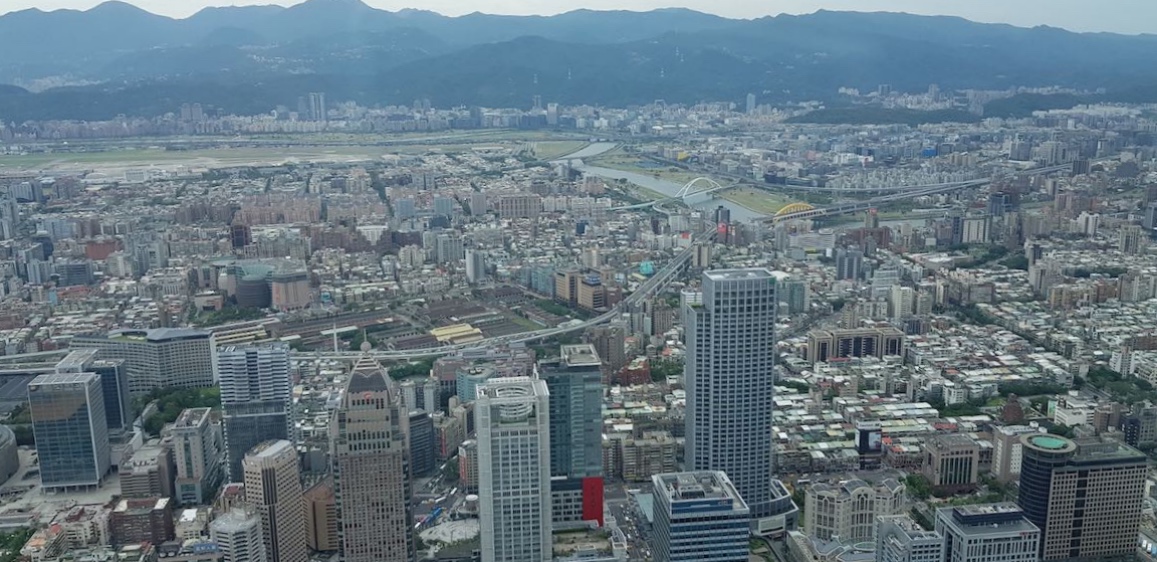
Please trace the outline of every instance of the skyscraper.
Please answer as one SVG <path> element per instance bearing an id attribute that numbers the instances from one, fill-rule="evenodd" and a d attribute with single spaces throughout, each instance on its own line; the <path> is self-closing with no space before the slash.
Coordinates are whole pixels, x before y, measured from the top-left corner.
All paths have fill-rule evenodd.
<path id="1" fill-rule="evenodd" d="M 384 369 L 372 358 L 362 357 L 355 365 L 341 404 L 331 426 L 331 450 L 342 559 L 347 562 L 407 562 L 414 559 L 415 551 L 412 535 L 411 474 L 406 440 L 409 417 L 397 388 L 386 376 Z"/>
<path id="2" fill-rule="evenodd" d="M 132 424 L 127 375 L 123 360 L 97 360 L 99 349 L 78 349 L 69 352 L 55 367 L 56 373 L 75 373 L 90 372 L 100 375 L 105 407 L 107 425 L 110 432 L 118 432 L 128 428 Z"/>
<path id="3" fill-rule="evenodd" d="M 602 476 L 602 400 L 603 392 L 601 370 L 602 361 L 591 344 L 561 345 L 559 363 L 543 365 L 540 376 L 547 386 L 549 391 L 551 472 L 553 476 L 583 477 Z"/>
<path id="4" fill-rule="evenodd" d="M 1048 434 L 1021 435 L 1022 453 L 1018 501 L 1027 518 L 1041 529 L 1040 559 L 1045 561 L 1072 558 L 1118 559 L 1136 550 L 1147 471 L 1147 460 L 1144 454 L 1126 445 L 1107 439 L 1091 438 L 1074 441 Z"/>
<path id="5" fill-rule="evenodd" d="M 224 414 L 223 422 L 230 481 L 241 481 L 241 460 L 250 449 L 263 441 L 291 438 L 292 419 L 290 415 L 292 380 L 289 365 L 289 347 L 283 343 L 255 346 L 230 346 L 218 350 L 216 360 Z"/>
<path id="6" fill-rule="evenodd" d="M 544 562 L 552 559 L 552 507 L 551 503 L 549 392 L 545 381 L 523 377 L 504 377 L 490 380 L 479 388 L 475 409 L 479 459 L 479 483 L 482 562 Z"/>
<path id="7" fill-rule="evenodd" d="M 244 457 L 243 462 L 246 501 L 255 507 L 261 519 L 262 533 L 269 562 L 304 562 L 308 560 L 306 545 L 305 506 L 298 465 L 298 456 L 293 444 L 285 440 L 263 442 L 255 447 Z"/>
<path id="8" fill-rule="evenodd" d="M 686 391 L 686 464 L 690 471 L 712 470 L 725 472 L 751 511 L 757 533 L 769 532 L 777 523 L 773 521 L 778 487 L 773 486 L 772 410 L 774 387 L 775 332 L 778 284 L 787 275 L 765 269 L 735 269 L 703 272 L 701 293 L 684 293 L 683 309 L 686 343 L 685 381 Z"/>
<path id="9" fill-rule="evenodd" d="M 540 376 L 546 383 L 549 392 L 551 488 L 553 521 L 556 528 L 572 523 L 580 524 L 587 521 L 603 522 L 602 430 L 602 363 L 592 344 L 562 345 L 558 363 L 544 363 L 540 368 Z"/>
<path id="10" fill-rule="evenodd" d="M 110 448 L 102 389 L 99 376 L 92 373 L 40 374 L 28 384 L 29 404 L 36 443 L 42 487 L 46 490 L 63 490 L 100 486 L 110 466 Z"/>
<path id="11" fill-rule="evenodd" d="M 654 492 L 654 561 L 659 562 L 741 562 L 749 559 L 750 510 L 725 473 L 715 471 L 701 471 L 656 475 L 652 477 Z"/>

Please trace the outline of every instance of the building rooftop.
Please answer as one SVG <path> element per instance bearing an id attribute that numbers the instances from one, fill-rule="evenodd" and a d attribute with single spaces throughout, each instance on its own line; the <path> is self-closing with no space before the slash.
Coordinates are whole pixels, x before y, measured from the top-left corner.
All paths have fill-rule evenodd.
<path id="1" fill-rule="evenodd" d="M 1003 503 L 948 507 L 937 509 L 938 518 L 958 531 L 963 534 L 974 535 L 1020 533 L 1039 531 L 1037 526 L 1025 518 L 1024 514 L 1020 507 L 1010 502 Z"/>
<path id="2" fill-rule="evenodd" d="M 592 367 L 596 368 L 600 367 L 602 362 L 593 344 L 577 344 L 575 345 L 563 345 L 560 349 L 560 354 L 563 364 L 568 368 Z"/>
<path id="3" fill-rule="evenodd" d="M 655 475 L 652 478 L 656 494 L 662 494 L 668 498 L 668 503 L 713 499 L 730 501 L 732 510 L 746 510 L 748 507 L 724 472 L 714 471 L 698 471 L 694 472 L 671 473 Z"/>
<path id="4" fill-rule="evenodd" d="M 170 501 L 170 498 L 162 497 L 161 498 L 121 499 L 117 504 L 113 511 L 115 513 L 135 513 L 137 514 L 150 512 L 156 510 L 164 510 Z"/>
<path id="5" fill-rule="evenodd" d="M 734 280 L 757 279 L 782 279 L 781 275 L 785 276 L 787 275 L 780 272 L 774 272 L 765 268 L 750 268 L 748 269 L 727 269 L 711 270 L 704 272 L 704 277 L 716 281 Z"/>
<path id="6" fill-rule="evenodd" d="M 882 522 L 889 522 L 903 530 L 910 540 L 934 539 L 942 539 L 941 535 L 934 531 L 926 530 L 921 526 L 908 514 L 900 514 L 898 515 L 885 515 L 878 518 Z"/>
<path id="7" fill-rule="evenodd" d="M 347 393 L 374 392 L 381 392 L 389 390 L 390 384 L 385 371 L 377 361 L 370 357 L 365 356 L 358 359 L 353 368 L 347 388 Z"/>
<path id="8" fill-rule="evenodd" d="M 114 330 L 108 334 L 108 339 L 126 339 L 153 342 L 161 342 L 175 340 L 209 338 L 212 334 L 207 331 L 185 328 L 158 328 L 160 329 L 142 330 L 134 330 L 130 329 L 122 330 Z"/>
<path id="9" fill-rule="evenodd" d="M 86 370 L 93 360 L 94 361 L 99 350 L 90 348 L 72 350 L 56 364 L 56 373 L 81 372 Z"/>
<path id="10" fill-rule="evenodd" d="M 246 455 L 257 458 L 270 458 L 282 453 L 288 449 L 293 449 L 292 443 L 287 440 L 273 440 L 266 441 L 257 445 Z"/>
<path id="11" fill-rule="evenodd" d="M 189 408 L 182 411 L 174 422 L 173 428 L 197 428 L 208 422 L 208 419 L 211 413 L 211 408 L 205 407 L 203 408 Z"/>
<path id="12" fill-rule="evenodd" d="M 52 385 L 70 384 L 83 383 L 87 384 L 93 379 L 99 376 L 93 373 L 53 373 L 51 374 L 45 374 L 37 375 L 29 384 L 29 390 L 33 390 L 33 387 Z"/>

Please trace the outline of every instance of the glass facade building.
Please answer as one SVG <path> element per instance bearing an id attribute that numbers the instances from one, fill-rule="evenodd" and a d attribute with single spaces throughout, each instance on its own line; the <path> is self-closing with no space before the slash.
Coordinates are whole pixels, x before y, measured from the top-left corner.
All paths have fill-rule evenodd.
<path id="1" fill-rule="evenodd" d="M 124 360 L 119 359 L 105 360 L 98 359 L 99 349 L 78 349 L 72 351 L 56 364 L 54 369 L 56 373 L 77 373 L 90 372 L 100 375 L 105 407 L 106 422 L 109 432 L 117 432 L 129 429 L 132 423 L 132 412 L 129 399 L 128 377 Z"/>
<path id="2" fill-rule="evenodd" d="M 292 440 L 292 418 L 290 414 L 292 381 L 288 347 L 285 343 L 247 346 L 229 346 L 218 350 L 215 358 L 224 413 L 223 426 L 229 479 L 234 483 L 242 480 L 242 459 L 255 446 L 269 440 Z"/>
<path id="3" fill-rule="evenodd" d="M 772 521 L 777 515 L 773 478 L 772 414 L 774 391 L 775 330 L 779 283 L 787 275 L 762 268 L 704 271 L 700 292 L 684 292 L 682 305 L 686 342 L 685 382 L 686 390 L 686 466 L 691 471 L 723 471 L 749 507 L 758 529 L 782 528 L 782 522 Z"/>
<path id="4" fill-rule="evenodd" d="M 99 375 L 92 373 L 57 373 L 37 376 L 28 386 L 29 403 L 37 449 L 42 486 L 47 490 L 61 490 L 100 486 L 110 467 L 110 448 L 102 387 Z"/>

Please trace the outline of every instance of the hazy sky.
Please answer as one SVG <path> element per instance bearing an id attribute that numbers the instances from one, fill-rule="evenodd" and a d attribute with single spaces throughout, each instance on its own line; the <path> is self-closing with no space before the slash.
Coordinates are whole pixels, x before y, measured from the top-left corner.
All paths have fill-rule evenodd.
<path id="1" fill-rule="evenodd" d="M 1009 23 L 1022 26 L 1048 25 L 1080 31 L 1109 31 L 1125 33 L 1157 33 L 1157 0 L 806 0 L 365 0 L 369 4 L 382 9 L 422 8 L 450 15 L 458 15 L 475 11 L 504 14 L 552 14 L 579 8 L 645 10 L 663 7 L 680 6 L 730 17 L 749 18 L 786 13 L 809 13 L 819 9 L 869 11 L 899 11 L 923 14 L 957 15 L 978 21 Z M 185 17 L 208 5 L 280 4 L 293 5 L 301 0 L 127 0 L 149 11 L 176 17 Z M 48 10 L 63 8 L 83 9 L 98 4 L 102 0 L 0 0 L 0 13 L 33 7 Z"/>

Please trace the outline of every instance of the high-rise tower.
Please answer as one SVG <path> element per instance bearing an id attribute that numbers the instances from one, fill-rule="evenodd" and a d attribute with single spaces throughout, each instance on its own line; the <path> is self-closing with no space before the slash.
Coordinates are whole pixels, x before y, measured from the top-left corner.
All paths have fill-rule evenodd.
<path id="1" fill-rule="evenodd" d="M 504 377 L 490 380 L 479 388 L 475 410 L 479 457 L 479 483 L 482 562 L 545 562 L 552 559 L 552 506 L 551 502 L 549 392 L 545 381 L 523 377 Z"/>
<path id="2" fill-rule="evenodd" d="M 363 357 L 355 364 L 342 402 L 331 425 L 331 451 L 342 560 L 349 562 L 409 562 L 415 558 L 415 547 L 412 536 L 411 476 L 407 438 L 409 416 L 397 387 L 389 381 L 383 368 L 373 358 Z"/>
<path id="3" fill-rule="evenodd" d="M 28 384 L 28 395 L 33 428 L 36 441 L 41 482 L 44 490 L 63 490 L 100 486 L 110 466 L 110 448 L 102 387 L 99 376 L 92 373 L 40 374 Z"/>
<path id="4" fill-rule="evenodd" d="M 253 448 L 242 460 L 244 475 L 246 501 L 255 507 L 261 517 L 262 533 L 269 562 L 305 562 L 308 558 L 306 546 L 305 507 L 298 465 L 298 456 L 293 444 L 285 440 L 264 442 Z"/>
<path id="5" fill-rule="evenodd" d="M 723 471 L 749 507 L 756 532 L 770 532 L 775 524 L 771 521 L 777 510 L 780 486 L 773 485 L 772 412 L 774 376 L 777 285 L 787 275 L 765 269 L 734 269 L 703 272 L 701 292 L 684 292 L 683 312 L 686 340 L 685 382 L 687 395 L 686 414 L 686 464 L 689 471 Z"/>
<path id="6" fill-rule="evenodd" d="M 1121 559 L 1136 550 L 1147 471 L 1147 460 L 1144 454 L 1126 445 L 1107 439 L 1091 438 L 1074 441 L 1049 434 L 1027 434 L 1021 436 L 1022 454 L 1018 502 L 1026 517 L 1041 529 L 1040 560 L 1079 559 Z"/>
<path id="7" fill-rule="evenodd" d="M 216 361 L 224 413 L 223 422 L 229 480 L 237 483 L 242 479 L 241 462 L 246 453 L 255 446 L 268 440 L 291 439 L 290 431 L 292 420 L 290 414 L 292 381 L 289 363 L 289 348 L 284 344 L 230 346 L 217 350 Z"/>

